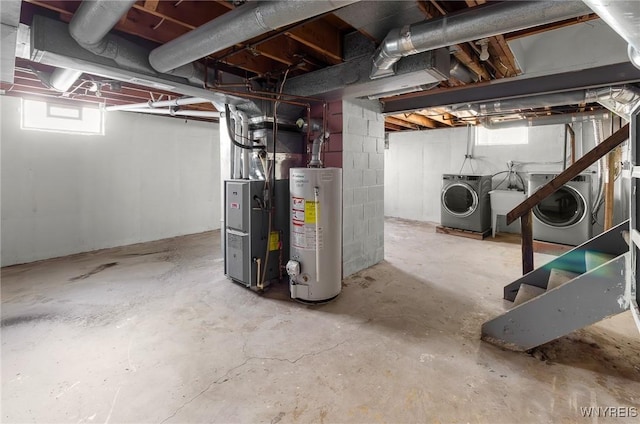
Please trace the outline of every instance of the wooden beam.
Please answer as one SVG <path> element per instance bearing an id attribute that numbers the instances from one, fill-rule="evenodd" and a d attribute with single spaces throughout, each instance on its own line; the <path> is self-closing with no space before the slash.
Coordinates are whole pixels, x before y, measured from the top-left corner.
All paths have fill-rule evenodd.
<path id="1" fill-rule="evenodd" d="M 260 75 L 266 74 L 270 72 L 279 72 L 287 66 L 282 65 L 278 66 L 273 60 L 259 54 L 255 55 L 247 50 L 241 50 L 236 53 L 230 55 L 220 60 L 221 62 Z"/>
<path id="2" fill-rule="evenodd" d="M 407 113 L 403 114 L 391 115 L 393 117 L 400 119 L 419 125 L 423 127 L 434 129 L 438 127 L 437 123 L 431 119 L 425 116 L 418 113 Z"/>
<path id="3" fill-rule="evenodd" d="M 394 131 L 404 131 L 405 129 L 404 127 L 390 123 L 390 122 L 385 121 L 385 130 Z"/>
<path id="4" fill-rule="evenodd" d="M 463 44 L 458 44 L 455 52 L 454 53 L 454 57 L 467 67 L 478 76 L 480 80 L 489 80 L 492 78 L 487 71 L 480 63 L 474 54 L 469 47 Z"/>
<path id="5" fill-rule="evenodd" d="M 432 120 L 451 127 L 455 126 L 454 120 L 455 121 L 454 117 L 450 114 L 438 108 L 433 108 L 428 111 L 430 112 L 425 114 L 428 118 Z M 430 113 L 434 111 L 436 113 Z"/>
<path id="6" fill-rule="evenodd" d="M 329 63 L 334 64 L 342 63 L 342 53 L 341 34 L 336 28 L 325 24 L 320 20 L 316 20 L 296 27 L 285 32 L 285 35 L 313 49 L 326 58 Z"/>
<path id="7" fill-rule="evenodd" d="M 156 11 L 157 8 L 159 3 L 159 0 L 145 0 L 143 6 L 144 9 L 151 11 Z"/>
<path id="8" fill-rule="evenodd" d="M 509 41 L 528 36 L 537 34 L 555 29 L 561 28 L 581 23 L 591 21 L 589 20 L 599 19 L 598 15 L 593 13 L 591 14 L 582 16 L 549 24 L 526 29 L 505 34 L 504 35 L 505 40 Z"/>
<path id="9" fill-rule="evenodd" d="M 587 168 L 623 142 L 629 138 L 629 124 L 627 124 L 617 131 L 593 149 L 584 155 L 573 164 L 548 183 L 534 193 L 528 198 L 517 206 L 507 214 L 507 226 L 521 217 L 565 184 L 577 176 Z"/>
<path id="10" fill-rule="evenodd" d="M 521 234 L 522 240 L 521 244 L 522 254 L 522 269 L 523 275 L 533 271 L 534 267 L 533 230 L 532 226 L 533 222 L 533 215 L 531 210 L 528 210 L 521 218 Z"/>
<path id="11" fill-rule="evenodd" d="M 407 129 L 418 130 L 420 129 L 420 126 L 396 117 L 391 116 L 387 116 L 386 118 L 385 116 L 385 122 L 388 122 L 395 125 L 403 127 Z"/>
<path id="12" fill-rule="evenodd" d="M 303 61 L 303 56 L 307 56 L 300 51 L 301 45 L 294 40 L 283 36 L 272 38 L 248 47 L 250 51 L 258 53 L 268 58 L 287 65 L 290 66 L 296 64 L 303 63 L 300 69 L 307 71 L 318 69 Z"/>

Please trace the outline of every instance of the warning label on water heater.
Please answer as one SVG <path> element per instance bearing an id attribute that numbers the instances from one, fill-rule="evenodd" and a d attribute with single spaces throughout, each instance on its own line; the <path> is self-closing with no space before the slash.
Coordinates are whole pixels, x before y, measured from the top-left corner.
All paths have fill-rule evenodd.
<path id="1" fill-rule="evenodd" d="M 316 223 L 318 211 L 318 204 L 314 201 L 308 201 L 303 198 L 297 197 L 292 197 L 292 235 L 292 246 L 302 249 L 315 249 L 316 245 L 322 250 L 322 230 L 318 228 L 318 234 L 316 234 Z M 318 239 L 316 242 L 316 236 Z"/>
<path id="2" fill-rule="evenodd" d="M 309 200 L 305 201 L 305 223 L 308 224 L 314 224 L 316 223 L 317 215 L 318 204 L 314 201 L 307 201 Z"/>

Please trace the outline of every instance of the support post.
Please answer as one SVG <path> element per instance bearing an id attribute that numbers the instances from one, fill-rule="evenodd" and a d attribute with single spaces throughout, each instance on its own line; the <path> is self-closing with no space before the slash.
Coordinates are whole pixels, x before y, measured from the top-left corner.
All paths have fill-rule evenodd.
<path id="1" fill-rule="evenodd" d="M 533 232 L 532 225 L 533 227 L 532 211 L 530 210 L 522 216 L 521 219 L 522 253 L 522 270 L 524 275 L 534 270 L 533 243 Z"/>

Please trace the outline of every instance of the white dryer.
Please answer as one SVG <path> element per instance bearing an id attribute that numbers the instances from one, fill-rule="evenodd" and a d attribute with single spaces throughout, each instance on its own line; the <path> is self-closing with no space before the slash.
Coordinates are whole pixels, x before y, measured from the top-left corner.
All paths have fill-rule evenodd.
<path id="1" fill-rule="evenodd" d="M 533 209 L 533 239 L 570 245 L 579 245 L 592 238 L 592 213 L 591 200 L 592 180 L 591 175 L 582 174 L 567 183 L 545 199 Z M 528 191 L 531 195 L 558 175 L 549 173 L 530 173 L 529 178 Z"/>

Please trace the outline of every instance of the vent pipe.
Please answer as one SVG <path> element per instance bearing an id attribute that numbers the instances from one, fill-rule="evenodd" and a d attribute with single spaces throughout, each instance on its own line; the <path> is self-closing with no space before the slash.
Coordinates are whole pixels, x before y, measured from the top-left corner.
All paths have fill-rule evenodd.
<path id="1" fill-rule="evenodd" d="M 636 0 L 632 1 L 592 0 L 583 0 L 593 11 L 615 31 L 628 43 L 628 55 L 630 60 L 634 66 L 640 69 L 640 3 Z"/>
<path id="2" fill-rule="evenodd" d="M 95 54 L 99 55 L 113 48 L 104 38 L 109 32 L 137 1 L 133 0 L 123 0 L 119 1 L 109 0 L 84 0 L 75 13 L 69 25 L 69 32 L 79 45 Z M 49 81 L 50 86 L 61 92 L 67 92 L 77 79 L 81 76 L 82 72 L 77 70 L 58 68 L 52 74 Z"/>
<path id="3" fill-rule="evenodd" d="M 610 118 L 610 113 L 608 112 L 582 112 L 571 114 L 565 114 L 545 116 L 535 117 L 523 119 L 493 122 L 488 118 L 481 123 L 486 129 L 496 129 L 520 127 L 532 127 L 550 125 L 554 125 L 574 123 L 585 122 L 593 120 L 604 120 Z"/>
<path id="4" fill-rule="evenodd" d="M 579 1 L 538 1 L 532 2 L 506 1 L 500 3 L 471 8 L 462 12 L 391 30 L 375 53 L 371 78 L 378 78 L 392 74 L 394 64 L 402 57 L 461 43 L 546 24 L 591 13 L 591 9 Z"/>
<path id="5" fill-rule="evenodd" d="M 288 25 L 319 15 L 356 2 L 358 0 L 335 0 L 293 1 L 281 0 L 278 1 L 247 3 L 153 50 L 149 56 L 149 61 L 154 69 L 164 73 L 202 58 L 236 44 Z"/>

